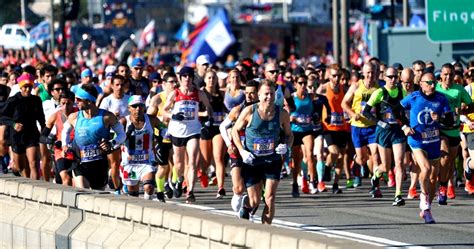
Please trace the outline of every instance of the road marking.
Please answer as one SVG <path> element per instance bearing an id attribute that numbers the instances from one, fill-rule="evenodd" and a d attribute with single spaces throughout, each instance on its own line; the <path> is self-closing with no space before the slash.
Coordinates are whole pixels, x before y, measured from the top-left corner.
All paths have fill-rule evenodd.
<path id="1" fill-rule="evenodd" d="M 291 229 L 304 231 L 327 236 L 329 237 L 345 239 L 371 245 L 383 247 L 400 247 L 418 249 L 425 248 L 429 248 L 427 247 L 415 246 L 415 245 L 383 238 L 350 232 L 344 231 L 340 231 L 318 226 L 316 226 L 274 219 L 272 223 L 273 226 Z M 167 201 L 167 203 L 171 203 L 176 205 L 189 207 L 201 210 L 215 214 L 233 217 L 237 216 L 235 212 L 226 210 L 221 210 L 211 207 L 201 205 L 180 203 L 173 201 Z M 261 220 L 259 216 L 254 216 L 252 221 L 260 224 Z"/>

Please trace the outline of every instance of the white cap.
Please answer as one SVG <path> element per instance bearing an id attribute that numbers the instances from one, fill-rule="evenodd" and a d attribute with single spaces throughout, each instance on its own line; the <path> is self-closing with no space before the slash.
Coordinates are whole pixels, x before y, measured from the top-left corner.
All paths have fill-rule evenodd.
<path id="1" fill-rule="evenodd" d="M 220 71 L 218 73 L 217 71 L 217 76 L 218 78 L 223 80 L 227 78 L 228 74 L 228 73 Z"/>
<path id="2" fill-rule="evenodd" d="M 205 54 L 198 56 L 196 60 L 196 63 L 197 65 L 210 64 L 209 57 L 209 55 Z"/>
<path id="3" fill-rule="evenodd" d="M 106 74 L 111 73 L 115 73 L 116 69 L 116 66 L 112 65 L 108 65 L 105 69 L 105 72 Z"/>

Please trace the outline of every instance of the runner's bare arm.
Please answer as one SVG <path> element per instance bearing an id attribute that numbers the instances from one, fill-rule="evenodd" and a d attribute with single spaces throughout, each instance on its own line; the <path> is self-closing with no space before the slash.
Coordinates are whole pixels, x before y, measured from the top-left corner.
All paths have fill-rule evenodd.
<path id="1" fill-rule="evenodd" d="M 147 110 L 147 114 L 149 115 L 156 116 L 156 115 L 158 112 L 158 107 L 161 103 L 161 98 L 159 94 L 158 94 L 154 96 L 153 96 L 151 100 L 150 99 L 150 104 Z"/>
<path id="2" fill-rule="evenodd" d="M 171 119 L 172 113 L 170 111 L 173 105 L 174 105 L 175 95 L 175 91 L 172 91 L 168 96 L 164 106 L 162 114 L 164 118 L 168 118 Z"/>
<path id="3" fill-rule="evenodd" d="M 357 120 L 359 118 L 356 116 L 360 116 L 360 115 L 354 112 L 351 107 L 354 95 L 355 92 L 358 86 L 357 82 L 356 84 L 355 82 L 349 89 L 345 95 L 342 101 L 341 106 L 346 113 L 353 118 Z"/>
<path id="4" fill-rule="evenodd" d="M 241 141 L 240 138 L 239 132 L 245 129 L 245 128 L 250 121 L 252 112 L 253 106 L 249 106 L 244 108 L 233 127 L 231 132 L 232 136 L 232 140 L 239 151 L 241 151 L 244 149 Z"/>
<path id="5" fill-rule="evenodd" d="M 291 130 L 289 117 L 289 113 L 285 110 L 281 110 L 280 118 L 280 122 L 285 134 L 285 140 L 288 147 L 289 148 L 291 148 L 293 143 L 293 134 Z"/>

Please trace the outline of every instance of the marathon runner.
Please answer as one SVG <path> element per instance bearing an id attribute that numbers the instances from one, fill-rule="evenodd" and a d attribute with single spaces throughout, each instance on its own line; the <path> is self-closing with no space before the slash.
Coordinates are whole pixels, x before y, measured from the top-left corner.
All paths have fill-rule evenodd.
<path id="1" fill-rule="evenodd" d="M 435 91 L 436 79 L 432 72 L 424 72 L 420 81 L 420 91 L 414 92 L 406 97 L 401 101 L 401 105 L 404 109 L 409 111 L 409 123 L 403 123 L 402 129 L 408 137 L 408 145 L 412 148 L 412 152 L 417 163 L 420 168 L 420 176 L 419 174 L 421 192 L 420 197 L 420 217 L 424 219 L 425 223 L 436 223 L 431 213 L 431 204 L 435 194 L 438 175 L 440 152 L 440 132 L 439 134 L 440 122 L 448 126 L 454 124 L 453 114 L 449 106 L 447 98 L 439 92 Z"/>
<path id="2" fill-rule="evenodd" d="M 262 214 L 262 224 L 271 224 L 275 211 L 275 205 L 276 193 L 280 177 L 282 162 L 282 157 L 292 145 L 293 140 L 289 120 L 289 114 L 279 106 L 274 105 L 275 97 L 275 86 L 273 82 L 269 80 L 262 80 L 259 85 L 258 96 L 260 102 L 244 108 L 232 130 L 232 138 L 243 160 L 242 173 L 247 190 L 249 201 L 248 205 L 241 210 L 245 213 L 241 217 L 248 219 L 251 211 L 257 208 L 261 199 L 263 185 L 263 181 L 265 184 L 265 207 Z M 240 132 L 245 130 L 245 141 L 243 145 L 240 139 Z M 282 128 L 284 135 L 280 136 Z"/>
<path id="3" fill-rule="evenodd" d="M 99 109 L 95 104 L 97 100 L 98 93 L 96 87 L 91 84 L 86 84 L 76 89 L 75 96 L 77 106 L 79 111 L 68 116 L 68 119 L 63 128 L 62 136 L 63 153 L 66 155 L 72 148 L 69 134 L 74 128 L 74 140 L 75 144 L 79 150 L 80 163 L 73 171 L 74 185 L 79 188 L 89 188 L 103 190 L 108 181 L 108 171 L 109 167 L 106 154 L 114 150 L 118 149 L 125 140 L 125 133 L 123 127 L 118 121 L 114 114 L 102 109 Z M 111 128 L 115 132 L 116 136 L 113 140 L 109 140 Z M 120 194 L 120 188 L 116 185 L 115 193 Z"/>

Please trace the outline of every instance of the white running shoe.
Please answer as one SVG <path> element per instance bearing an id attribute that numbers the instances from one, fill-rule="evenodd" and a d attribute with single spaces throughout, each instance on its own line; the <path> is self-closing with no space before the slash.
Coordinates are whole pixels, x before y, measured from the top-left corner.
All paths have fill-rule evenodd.
<path id="1" fill-rule="evenodd" d="M 231 200 L 231 206 L 234 212 L 238 212 L 240 209 L 242 205 L 242 201 L 243 195 L 236 195 L 234 194 Z"/>

